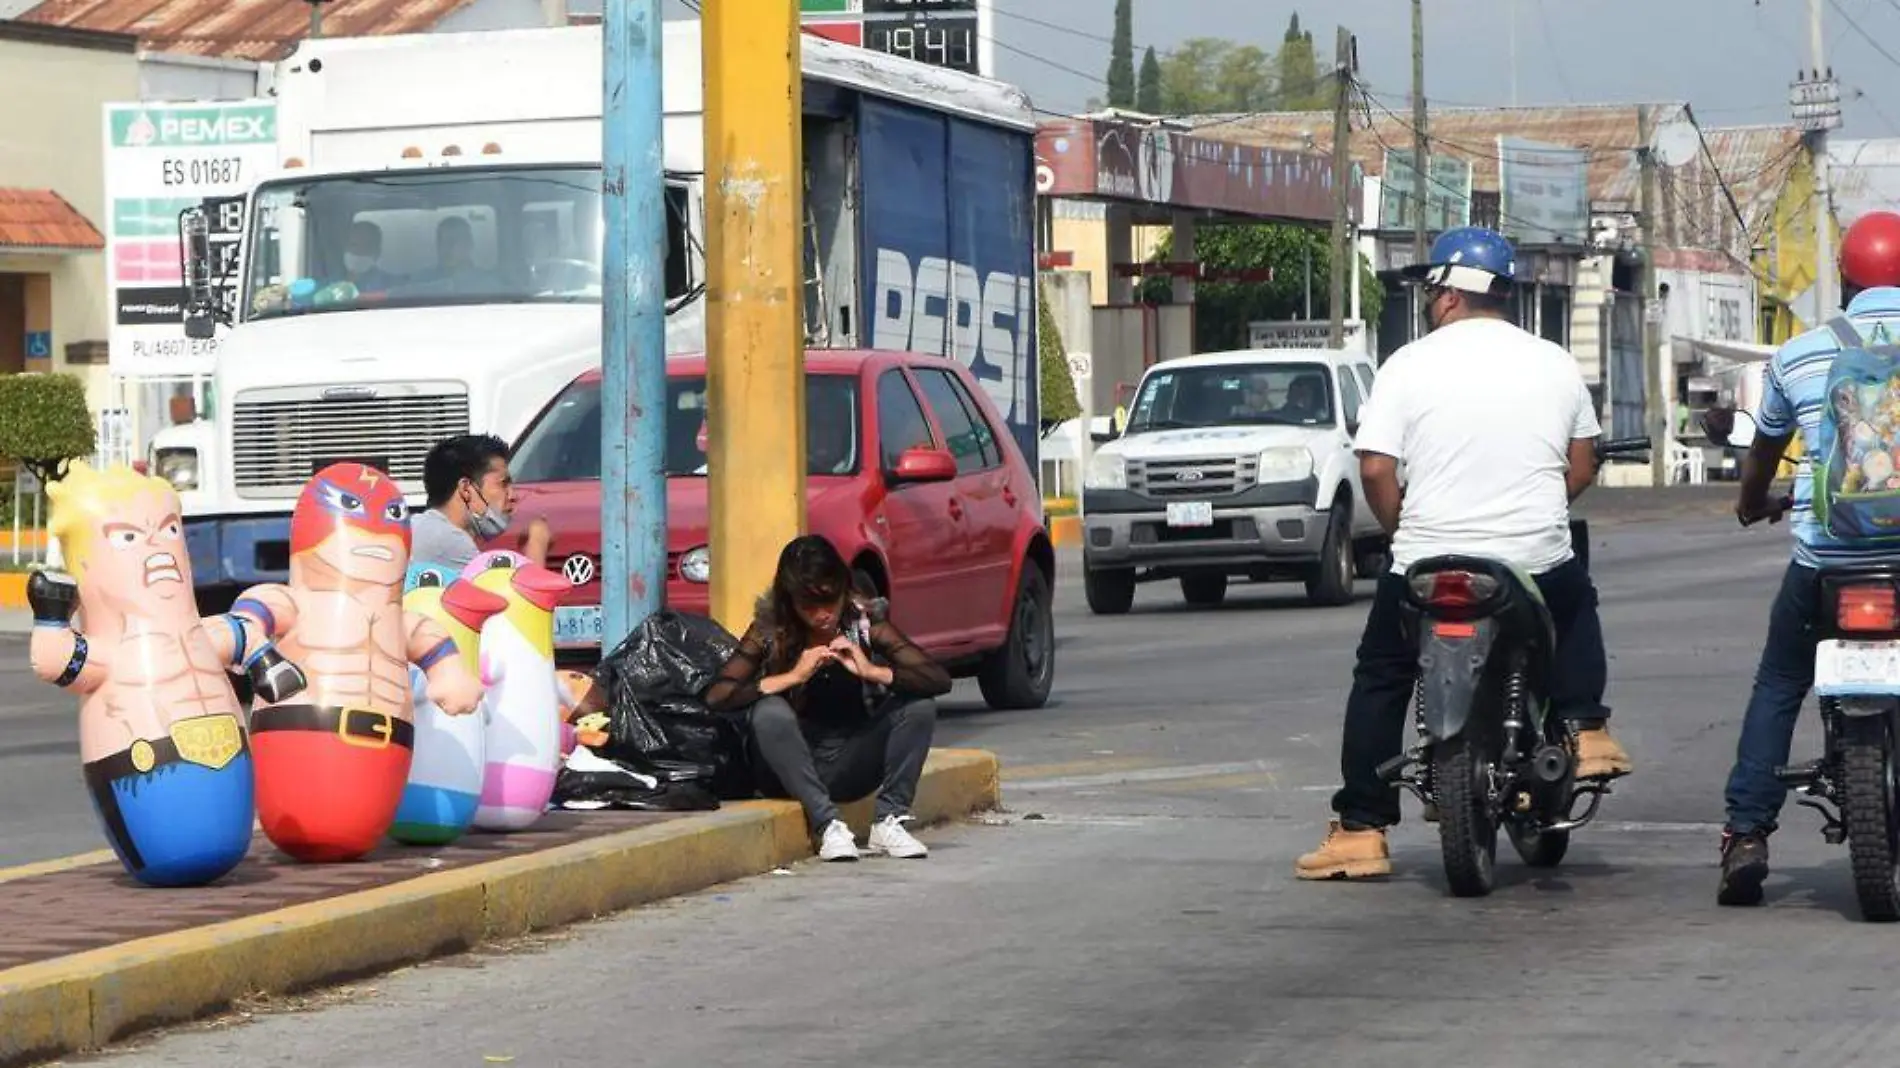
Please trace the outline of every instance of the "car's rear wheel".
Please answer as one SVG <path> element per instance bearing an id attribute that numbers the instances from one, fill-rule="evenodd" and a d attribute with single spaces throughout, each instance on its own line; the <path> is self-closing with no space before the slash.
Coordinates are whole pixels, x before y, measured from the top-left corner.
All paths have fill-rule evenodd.
<path id="1" fill-rule="evenodd" d="M 1114 615 L 1125 614 L 1132 608 L 1136 587 L 1135 573 L 1132 569 L 1116 570 L 1090 570 L 1086 570 L 1084 579 L 1086 599 L 1092 613 L 1098 615 Z"/>
<path id="2" fill-rule="evenodd" d="M 1012 610 L 1010 627 L 1004 646 L 988 655 L 979 669 L 978 682 L 986 702 L 995 710 L 1015 710 L 1039 708 L 1046 703 L 1053 684 L 1055 657 L 1052 592 L 1042 569 L 1032 561 L 1025 561 Z"/>

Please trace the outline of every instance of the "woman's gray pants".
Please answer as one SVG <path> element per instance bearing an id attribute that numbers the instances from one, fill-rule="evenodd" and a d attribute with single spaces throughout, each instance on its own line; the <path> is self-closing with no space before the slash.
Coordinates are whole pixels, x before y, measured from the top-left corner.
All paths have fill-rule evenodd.
<path id="1" fill-rule="evenodd" d="M 793 709 L 782 697 L 764 696 L 750 711 L 751 732 L 761 761 L 760 789 L 767 796 L 798 799 L 814 832 L 820 832 L 839 815 L 835 802 L 856 800 L 876 791 L 875 819 L 908 815 L 934 734 L 937 708 L 933 699 L 892 698 L 855 733 L 807 733 Z"/>

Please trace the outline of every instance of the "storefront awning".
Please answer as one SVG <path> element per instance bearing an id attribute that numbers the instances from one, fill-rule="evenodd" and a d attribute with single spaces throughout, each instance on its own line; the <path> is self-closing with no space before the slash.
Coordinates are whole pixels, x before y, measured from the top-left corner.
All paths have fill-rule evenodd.
<path id="1" fill-rule="evenodd" d="M 105 240 L 95 226 L 53 190 L 0 187 L 0 252 L 49 252 L 98 251 L 104 248 Z"/>

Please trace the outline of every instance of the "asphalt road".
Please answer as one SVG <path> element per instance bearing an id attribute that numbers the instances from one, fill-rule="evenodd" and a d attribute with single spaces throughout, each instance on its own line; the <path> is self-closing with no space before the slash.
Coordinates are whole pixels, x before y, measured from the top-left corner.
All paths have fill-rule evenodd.
<path id="1" fill-rule="evenodd" d="M 323 999 L 147 1039 L 104 1060 L 115 1065 L 708 1065 L 859 1064 L 944 1065 L 1520 1065 L 1552 1062 L 1694 1066 L 1890 1064 L 1899 1002 L 1890 977 L 1900 931 L 1855 920 L 1843 850 L 1823 843 L 1813 814 L 1789 807 L 1764 909 L 1720 910 L 1713 903 L 1722 786 L 1774 582 L 1787 557 L 1783 529 L 1739 531 L 1707 494 L 1619 507 L 1609 495 L 1596 501 L 1594 561 L 1609 635 L 1615 727 L 1639 763 L 1555 873 L 1532 874 L 1504 852 L 1498 893 L 1476 902 L 1446 896 L 1433 832 L 1414 815 L 1394 834 L 1396 877 L 1374 884 L 1298 884 L 1290 866 L 1321 834 L 1334 781 L 1341 702 L 1364 607 L 1307 609 L 1290 588 L 1246 588 L 1222 611 L 1186 612 L 1172 587 L 1145 588 L 1131 617 L 1089 618 L 1072 570 L 1061 582 L 1059 700 L 1036 714 L 990 714 L 962 690 L 940 729 L 939 744 L 986 746 L 1005 759 L 1007 815 L 928 833 L 930 860 L 801 867 L 571 930 L 535 945 L 422 966 Z M 40 786 L 49 803 L 79 803 L 53 702 L 42 713 L 7 711 L 0 812 L 25 815 L 19 764 L 50 765 Z M 33 817 L 36 841 L 90 849 L 59 821 Z M 1817 744 L 1806 722 L 1796 752 Z"/>

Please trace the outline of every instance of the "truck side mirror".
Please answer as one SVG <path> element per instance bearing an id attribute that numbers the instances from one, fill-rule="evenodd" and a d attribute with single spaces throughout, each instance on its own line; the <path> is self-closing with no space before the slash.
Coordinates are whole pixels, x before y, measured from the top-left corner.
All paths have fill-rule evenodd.
<path id="1" fill-rule="evenodd" d="M 186 336 L 194 341 L 213 338 L 219 308 L 216 295 L 212 288 L 208 217 L 202 207 L 192 207 L 181 211 L 179 225 L 181 241 L 182 273 L 185 283 L 185 297 L 183 319 Z"/>

